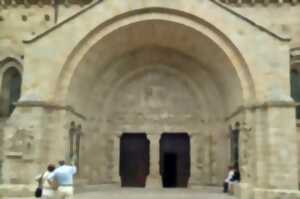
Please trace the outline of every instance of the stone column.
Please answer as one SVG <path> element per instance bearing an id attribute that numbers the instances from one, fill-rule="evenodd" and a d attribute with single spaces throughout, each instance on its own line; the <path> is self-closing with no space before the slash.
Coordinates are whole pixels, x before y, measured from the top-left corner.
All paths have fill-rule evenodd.
<path id="1" fill-rule="evenodd" d="M 159 152 L 160 146 L 160 134 L 148 134 L 147 137 L 149 139 L 150 145 L 150 172 L 148 177 L 147 178 L 147 182 L 146 186 L 149 187 L 162 187 L 162 185 L 160 173 L 160 150 Z"/>
<path id="2" fill-rule="evenodd" d="M 290 102 L 277 102 L 275 103 L 271 103 L 258 108 L 257 113 L 257 122 L 255 134 L 255 171 L 254 169 L 256 181 L 254 191 L 254 199 L 295 198 L 300 198 L 300 195 L 298 189 L 298 159 L 296 126 L 294 106 L 293 108 Z"/>
<path id="3" fill-rule="evenodd" d="M 113 137 L 113 165 L 112 172 L 113 172 L 112 176 L 113 180 L 112 178 L 113 183 L 120 185 L 121 185 L 120 172 L 119 173 L 120 157 L 120 141 L 121 135 L 119 134 L 115 134 Z"/>

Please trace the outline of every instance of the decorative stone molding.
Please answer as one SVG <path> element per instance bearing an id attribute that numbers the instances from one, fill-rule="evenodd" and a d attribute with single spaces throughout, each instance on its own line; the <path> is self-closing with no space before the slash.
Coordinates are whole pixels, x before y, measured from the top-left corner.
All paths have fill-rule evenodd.
<path id="1" fill-rule="evenodd" d="M 57 29 L 63 26 L 69 22 L 85 13 L 103 1 L 104 0 L 98 0 L 96 1 L 95 1 L 89 5 L 85 7 L 71 16 L 60 22 L 56 24 L 52 27 L 45 31 L 30 39 L 27 39 L 23 40 L 23 43 L 27 44 L 36 41 L 41 38 L 47 35 Z"/>
<path id="2" fill-rule="evenodd" d="M 278 34 L 263 26 L 259 24 L 245 16 L 237 12 L 229 6 L 232 5 L 228 2 L 236 2 L 234 1 L 227 1 L 225 2 L 224 0 L 223 1 L 219 0 L 210 0 L 211 2 L 235 16 L 244 21 L 250 25 L 253 26 L 259 30 L 281 41 L 286 42 L 290 42 L 291 40 L 291 38 L 284 36 Z M 243 2 L 242 0 L 239 1 Z M 226 5 L 227 4 L 229 4 L 230 5 Z M 251 0 L 247 0 L 249 1 Z"/>
<path id="3" fill-rule="evenodd" d="M 221 2 L 226 4 L 237 5 L 237 6 L 244 5 L 248 5 L 253 6 L 259 4 L 267 6 L 270 5 L 274 4 L 279 5 L 287 4 L 294 5 L 300 4 L 300 0 L 218 0 Z"/>
<path id="4" fill-rule="evenodd" d="M 296 66 L 300 67 L 300 47 L 295 48 L 291 49 L 290 56 L 291 54 L 291 67 L 296 67 Z"/>
<path id="5" fill-rule="evenodd" d="M 5 153 L 6 158 L 7 157 L 17 159 L 22 158 L 23 154 L 22 152 L 9 152 L 11 151 Z"/>
<path id="6" fill-rule="evenodd" d="M 66 106 L 56 104 L 48 102 L 38 101 L 21 101 L 14 104 L 16 105 L 14 106 L 19 107 L 39 107 L 47 109 L 58 110 L 64 110 L 68 111 L 78 117 L 84 120 L 86 120 L 86 117 L 82 114 L 76 111 L 73 107 L 68 105 Z"/>
<path id="7" fill-rule="evenodd" d="M 11 7 L 9 6 L 14 7 L 19 5 L 23 5 L 27 8 L 29 8 L 31 6 L 37 6 L 42 7 L 48 5 L 64 5 L 67 7 L 70 5 L 86 5 L 91 3 L 95 1 L 93 0 L 0 0 L 0 6 L 2 6 L 4 8 Z"/>
<path id="8" fill-rule="evenodd" d="M 245 105 L 239 107 L 232 113 L 227 117 L 224 119 L 227 121 L 231 119 L 239 114 L 244 111 L 247 110 L 264 109 L 272 107 L 295 107 L 299 105 L 295 102 L 291 101 L 270 101 L 268 102 L 256 103 Z"/>

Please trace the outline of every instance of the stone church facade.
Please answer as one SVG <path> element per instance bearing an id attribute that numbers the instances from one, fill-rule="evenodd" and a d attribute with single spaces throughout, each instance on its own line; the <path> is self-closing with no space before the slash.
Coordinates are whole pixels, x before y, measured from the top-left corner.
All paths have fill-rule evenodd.
<path id="1" fill-rule="evenodd" d="M 91 1 L 61 0 L 0 0 L 0 145 L 1 177 L 0 194 L 3 198 L 29 197 L 32 190 L 34 176 L 45 168 L 48 163 L 70 158 L 75 152 L 78 156 L 79 175 L 75 178 L 80 185 L 117 184 L 121 186 L 158 187 L 168 186 L 183 187 L 221 185 L 229 165 L 238 163 L 242 180 L 235 192 L 239 199 L 255 199 L 300 198 L 299 186 L 299 141 L 298 128 L 300 91 L 300 0 L 292 0 L 103 0 Z M 170 181 L 169 174 L 175 175 L 177 180 Z"/>

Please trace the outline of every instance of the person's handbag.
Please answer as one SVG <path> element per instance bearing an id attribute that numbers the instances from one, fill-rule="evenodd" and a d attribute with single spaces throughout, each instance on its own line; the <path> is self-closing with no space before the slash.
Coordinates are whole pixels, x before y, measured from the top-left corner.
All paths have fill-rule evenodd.
<path id="1" fill-rule="evenodd" d="M 36 198 L 40 198 L 42 195 L 42 188 L 41 187 L 37 187 L 35 191 L 35 196 Z"/>
<path id="2" fill-rule="evenodd" d="M 42 175 L 41 176 L 38 181 L 38 187 L 36 189 L 34 194 L 36 198 L 40 198 L 42 196 L 43 188 L 43 180 L 44 174 Z"/>

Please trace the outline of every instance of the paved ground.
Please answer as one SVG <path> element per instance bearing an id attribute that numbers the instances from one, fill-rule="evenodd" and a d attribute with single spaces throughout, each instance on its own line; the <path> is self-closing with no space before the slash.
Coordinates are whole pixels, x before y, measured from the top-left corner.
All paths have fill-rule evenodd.
<path id="1" fill-rule="evenodd" d="M 80 191 L 80 193 L 77 193 L 75 199 L 236 199 L 235 197 L 222 193 L 220 188 L 200 188 L 178 189 L 150 189 L 152 188 L 143 189 L 127 188 L 125 189 L 119 188 L 101 187 L 101 188 Z"/>

